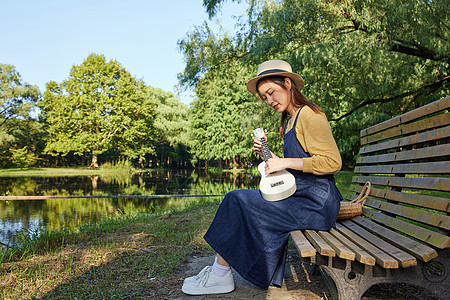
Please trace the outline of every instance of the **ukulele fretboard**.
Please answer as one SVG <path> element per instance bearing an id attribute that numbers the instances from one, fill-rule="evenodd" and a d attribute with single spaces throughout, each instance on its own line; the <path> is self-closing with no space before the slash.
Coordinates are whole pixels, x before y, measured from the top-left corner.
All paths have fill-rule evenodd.
<path id="1" fill-rule="evenodd" d="M 269 149 L 266 141 L 265 138 L 261 138 L 262 146 L 261 151 L 263 155 L 264 161 L 266 161 L 271 158 L 272 158 L 272 156 Z"/>

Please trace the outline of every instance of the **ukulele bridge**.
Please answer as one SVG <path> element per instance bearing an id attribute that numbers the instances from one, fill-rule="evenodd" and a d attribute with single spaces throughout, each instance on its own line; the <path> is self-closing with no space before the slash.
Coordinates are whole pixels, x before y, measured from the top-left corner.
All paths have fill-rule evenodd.
<path id="1" fill-rule="evenodd" d="M 284 184 L 284 181 L 280 180 L 282 181 L 280 181 L 273 183 L 270 184 L 272 188 L 273 187 L 279 186 Z"/>

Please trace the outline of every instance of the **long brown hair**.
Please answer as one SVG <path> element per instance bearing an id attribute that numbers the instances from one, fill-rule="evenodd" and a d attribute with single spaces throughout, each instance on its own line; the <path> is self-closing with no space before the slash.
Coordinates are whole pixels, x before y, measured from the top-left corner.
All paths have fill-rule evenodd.
<path id="1" fill-rule="evenodd" d="M 323 113 L 323 110 L 318 106 L 309 100 L 297 87 L 291 79 L 292 87 L 290 91 L 290 100 L 293 104 L 295 108 L 299 108 L 305 105 L 309 107 L 316 113 Z M 285 82 L 286 77 L 280 76 L 274 75 L 276 76 L 271 76 L 265 77 L 259 80 L 256 87 L 259 87 L 259 84 L 264 80 L 269 80 L 278 85 L 284 89 L 286 89 Z M 284 128 L 289 114 L 285 109 L 282 113 L 280 124 L 280 134 L 283 138 L 284 134 Z M 259 98 L 262 98 L 262 95 L 259 95 Z"/>

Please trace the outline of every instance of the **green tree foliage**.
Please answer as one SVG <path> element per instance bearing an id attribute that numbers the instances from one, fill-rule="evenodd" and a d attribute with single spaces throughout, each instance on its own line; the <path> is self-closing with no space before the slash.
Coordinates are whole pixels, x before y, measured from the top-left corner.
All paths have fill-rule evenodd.
<path id="1" fill-rule="evenodd" d="M 154 103 L 146 97 L 144 83 L 132 77 L 130 73 L 115 60 L 106 61 L 103 55 L 91 54 L 80 66 L 73 66 L 68 79 L 59 84 L 55 82 L 48 82 L 43 100 L 39 104 L 42 112 L 41 116 L 46 122 L 49 136 L 46 147 L 45 152 L 55 156 L 60 155 L 66 155 L 71 152 L 77 155 L 88 155 L 92 156 L 91 167 L 98 167 L 97 156 L 113 148 L 117 156 L 132 159 L 143 157 L 154 152 L 155 131 L 153 126 L 155 115 Z"/>
<path id="2" fill-rule="evenodd" d="M 215 160 L 220 162 L 224 160 L 236 167 L 249 161 L 254 153 L 251 149 L 252 141 L 251 132 L 257 127 L 263 127 L 271 129 L 278 128 L 278 125 L 273 126 L 274 114 L 268 113 L 267 108 L 257 101 L 255 97 L 247 92 L 245 84 L 250 75 L 249 70 L 238 62 L 229 62 L 226 68 L 213 68 L 199 79 L 195 87 L 196 99 L 192 102 L 190 110 L 190 144 L 192 153 L 197 159 L 209 161 Z M 276 135 L 270 135 L 274 138 L 269 141 L 278 146 Z"/>
<path id="3" fill-rule="evenodd" d="M 39 156 L 45 146 L 45 133 L 40 122 L 36 120 L 30 119 L 25 120 L 17 118 L 11 118 L 0 130 L 0 167 L 26 167 L 31 166 L 41 160 Z M 33 156 L 35 157 L 35 161 L 27 159 L 26 161 L 31 162 L 26 165 L 21 163 L 17 164 L 20 161 L 12 157 L 19 154 L 16 151 L 26 148 L 26 152 L 29 158 Z M 2 129 L 8 129 L 7 132 Z"/>
<path id="4" fill-rule="evenodd" d="M 23 82 L 21 77 L 14 66 L 6 64 L 0 64 L 0 167 L 10 167 L 14 166 L 12 157 L 14 153 L 14 149 L 21 149 L 28 145 L 28 152 L 32 155 L 37 156 L 41 149 L 39 145 L 40 139 L 40 127 L 38 123 L 30 117 L 30 113 L 33 109 L 40 96 L 39 88 Z"/>
<path id="5" fill-rule="evenodd" d="M 173 162 L 185 162 L 189 161 L 189 155 L 187 147 L 188 140 L 187 129 L 189 127 L 188 118 L 188 107 L 177 99 L 173 93 L 167 92 L 160 89 L 147 86 L 146 93 L 148 99 L 155 103 L 156 108 L 155 129 L 157 133 L 156 150 L 157 163 L 155 164 L 164 165 L 170 164 Z"/>
<path id="6" fill-rule="evenodd" d="M 11 159 L 13 165 L 20 168 L 24 168 L 34 166 L 38 159 L 37 155 L 27 149 L 27 146 L 24 147 L 19 149 L 11 149 L 12 154 Z"/>
<path id="7" fill-rule="evenodd" d="M 180 77 L 181 84 L 196 86 L 207 73 L 218 73 L 217 69 L 228 69 L 233 61 L 239 61 L 254 72 L 256 65 L 267 59 L 284 59 L 290 62 L 294 70 L 302 75 L 306 83 L 304 93 L 325 110 L 330 121 L 344 160 L 349 161 L 358 149 L 359 130 L 447 95 L 449 91 L 450 35 L 450 0 L 427 1 L 423 0 L 381 1 L 343 0 L 335 1 L 313 0 L 294 0 L 266 1 L 250 0 L 247 18 L 240 25 L 240 29 L 234 37 L 215 35 L 205 26 L 197 28 L 179 43 L 184 52 L 187 63 L 185 71 Z M 204 0 L 204 5 L 212 17 L 219 9 L 225 0 Z M 229 81 L 236 80 L 230 76 Z"/>
<path id="8" fill-rule="evenodd" d="M 26 119 L 30 117 L 29 114 L 34 105 L 38 99 L 40 93 L 38 88 L 27 83 L 23 83 L 20 75 L 16 70 L 14 66 L 0 63 L 0 127 L 4 127 L 7 121 L 13 118 L 19 118 Z"/>

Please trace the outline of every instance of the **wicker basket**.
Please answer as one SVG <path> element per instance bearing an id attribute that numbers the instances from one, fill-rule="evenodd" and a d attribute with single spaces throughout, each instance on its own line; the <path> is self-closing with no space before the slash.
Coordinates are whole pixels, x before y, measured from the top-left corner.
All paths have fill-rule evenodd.
<path id="1" fill-rule="evenodd" d="M 337 220 L 348 219 L 362 214 L 362 208 L 368 195 L 370 194 L 371 188 L 371 184 L 370 182 L 366 182 L 361 192 L 358 196 L 358 197 L 353 200 L 349 202 L 341 202 L 341 206 L 340 209 Z"/>

